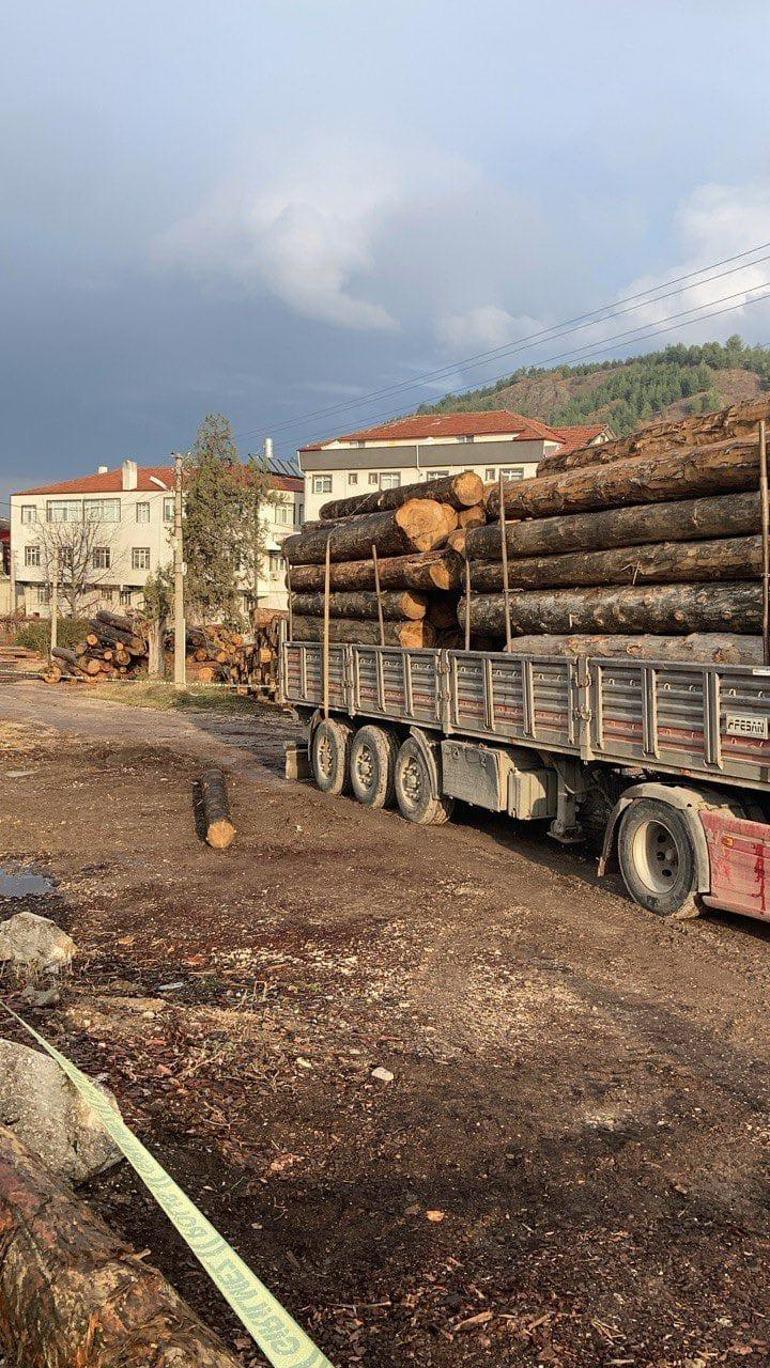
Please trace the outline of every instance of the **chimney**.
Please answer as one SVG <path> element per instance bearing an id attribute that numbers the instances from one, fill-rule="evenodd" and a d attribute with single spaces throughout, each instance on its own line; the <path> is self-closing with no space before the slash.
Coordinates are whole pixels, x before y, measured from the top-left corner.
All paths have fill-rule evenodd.
<path id="1" fill-rule="evenodd" d="M 264 459 L 268 464 L 272 462 L 273 458 L 273 439 L 270 437 L 265 437 L 264 442 Z"/>
<path id="2" fill-rule="evenodd" d="M 138 483 L 138 467 L 135 461 L 126 459 L 122 462 L 122 489 L 125 491 L 136 490 Z"/>
<path id="3" fill-rule="evenodd" d="M 110 468 L 106 465 L 99 465 L 97 469 L 97 475 L 106 475 Z"/>

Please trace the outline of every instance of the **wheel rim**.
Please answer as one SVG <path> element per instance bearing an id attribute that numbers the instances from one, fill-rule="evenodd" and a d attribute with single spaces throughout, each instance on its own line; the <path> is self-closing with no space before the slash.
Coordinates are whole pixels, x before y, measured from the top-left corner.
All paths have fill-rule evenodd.
<path id="1" fill-rule="evenodd" d="M 333 753 L 331 744 L 327 735 L 322 735 L 319 741 L 316 749 L 317 761 L 319 770 L 323 778 L 327 780 L 330 779 L 333 771 Z"/>
<path id="2" fill-rule="evenodd" d="M 420 801 L 423 790 L 423 779 L 422 768 L 414 756 L 410 756 L 404 763 L 401 774 L 401 788 L 404 799 L 410 808 L 416 808 Z"/>
<path id="3" fill-rule="evenodd" d="M 638 875 L 647 888 L 653 893 L 659 895 L 670 891 L 675 885 L 679 876 L 680 864 L 678 845 L 673 835 L 663 822 L 651 820 L 641 824 L 634 835 L 632 846 L 633 863 Z"/>
<path id="4" fill-rule="evenodd" d="M 374 763 L 372 749 L 364 743 L 360 745 L 355 758 L 355 770 L 357 782 L 364 792 L 369 793 L 374 785 Z"/>

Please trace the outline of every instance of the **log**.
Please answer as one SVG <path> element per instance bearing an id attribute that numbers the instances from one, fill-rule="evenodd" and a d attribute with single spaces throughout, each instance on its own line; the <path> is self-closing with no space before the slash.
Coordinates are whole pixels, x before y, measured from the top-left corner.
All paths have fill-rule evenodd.
<path id="1" fill-rule="evenodd" d="M 446 523 L 439 503 L 431 499 L 412 499 L 393 510 L 371 513 L 332 525 L 328 533 L 324 528 L 296 533 L 286 538 L 281 548 L 289 564 L 324 564 L 327 539 L 330 545 L 330 557 L 333 562 L 369 559 L 373 544 L 380 556 L 398 556 L 411 552 L 425 552 L 436 548 L 446 541 Z"/>
<path id="2" fill-rule="evenodd" d="M 159 1272 L 114 1235 L 64 1181 L 54 1176 L 6 1127 L 0 1127 L 0 1341 L 9 1362 L 52 1368 L 100 1368 L 104 1365 L 141 1365 L 145 1368 L 177 1368 L 182 1363 L 201 1368 L 238 1368 L 238 1361 L 229 1354 L 218 1337 L 209 1331 Z"/>
<path id="3" fill-rule="evenodd" d="M 761 636 L 751 636 L 728 633 L 703 633 L 678 637 L 647 635 L 632 636 L 628 635 L 537 635 L 517 637 L 510 648 L 512 654 L 540 656 L 590 656 L 671 661 L 689 661 L 705 663 L 758 665 L 763 663 L 763 644 Z"/>
<path id="4" fill-rule="evenodd" d="M 231 819 L 226 779 L 221 769 L 211 767 L 200 776 L 199 789 L 207 843 L 214 848 L 220 850 L 228 849 L 235 836 L 236 829 Z"/>
<path id="5" fill-rule="evenodd" d="M 472 507 L 462 510 L 457 516 L 459 527 L 468 530 L 475 527 L 485 525 L 486 521 L 486 512 L 483 504 L 479 504 Z"/>
<path id="6" fill-rule="evenodd" d="M 465 556 L 466 538 L 466 533 L 464 529 L 459 528 L 447 537 L 447 545 L 452 551 L 461 556 Z"/>
<path id="7" fill-rule="evenodd" d="M 761 520 L 759 495 L 756 491 L 582 513 L 506 523 L 506 544 L 509 558 L 581 550 L 590 551 L 666 541 L 680 541 L 754 534 L 760 532 Z M 466 550 L 469 559 L 498 560 L 501 554 L 500 522 L 467 531 Z"/>
<path id="8" fill-rule="evenodd" d="M 70 649 L 62 647 L 51 647 L 51 655 L 55 660 L 63 662 L 72 668 L 77 669 L 78 665 L 77 657 L 74 651 Z"/>
<path id="9" fill-rule="evenodd" d="M 729 582 L 705 586 L 677 584 L 642 588 L 589 588 L 515 592 L 509 596 L 512 630 L 518 634 L 567 634 L 599 633 L 677 635 L 730 631 L 753 634 L 761 630 L 762 610 L 761 585 Z M 471 628 L 475 632 L 501 636 L 505 630 L 503 594 L 479 594 L 471 593 Z M 465 622 L 465 597 L 458 606 L 458 622 Z"/>
<path id="10" fill-rule="evenodd" d="M 710 446 L 691 448 L 659 456 L 645 456 L 598 466 L 574 469 L 563 473 L 503 484 L 505 515 L 512 518 L 542 517 L 551 514 L 667 501 L 694 496 L 756 489 L 759 476 L 758 442 L 730 441 Z M 488 493 L 487 516 L 497 517 L 499 513 L 499 487 L 493 487 Z"/>
<path id="11" fill-rule="evenodd" d="M 365 591 L 352 592 L 334 592 L 330 594 L 330 613 L 332 617 L 350 619 L 378 619 L 378 602 L 376 593 Z M 426 595 L 408 591 L 383 591 L 381 595 L 382 612 L 385 618 L 392 621 L 419 620 L 426 616 L 427 600 Z M 324 593 L 299 594 L 292 594 L 292 611 L 299 616 L 322 616 L 324 609 Z"/>
<path id="12" fill-rule="evenodd" d="M 427 616 L 430 623 L 440 633 L 444 631 L 454 631 L 457 627 L 457 595 L 448 593 L 442 594 L 436 593 L 429 598 L 428 605 L 428 611 Z"/>
<path id="13" fill-rule="evenodd" d="M 508 567 L 509 588 L 571 587 L 618 584 L 663 583 L 689 583 L 705 581 L 756 579 L 762 572 L 762 537 L 756 536 L 728 538 L 699 542 L 669 543 L 511 560 Z M 479 592 L 495 592 L 503 589 L 503 567 L 500 563 L 472 562 L 472 589 Z"/>
<path id="14" fill-rule="evenodd" d="M 385 589 L 410 589 L 419 591 L 446 590 L 459 588 L 462 581 L 462 560 L 449 548 L 417 554 L 379 559 L 378 565 L 381 585 Z M 373 589 L 375 585 L 373 561 L 369 560 L 336 563 L 331 566 L 331 589 L 336 590 Z M 291 588 L 299 592 L 324 590 L 324 567 L 320 565 L 299 565 L 291 569 Z"/>
<path id="15" fill-rule="evenodd" d="M 420 621 L 408 621 L 397 623 L 388 621 L 384 623 L 386 645 L 415 649 L 434 646 L 436 638 L 435 628 L 424 619 Z M 375 621 L 361 621 L 331 618 L 329 638 L 332 643 L 354 643 L 380 645 L 379 623 Z M 295 641 L 320 641 L 323 636 L 323 619 L 318 617 L 295 617 L 293 623 Z"/>
<path id="16" fill-rule="evenodd" d="M 95 615 L 94 621 L 100 624 L 103 624 L 130 636 L 136 635 L 136 621 L 126 616 L 113 613 L 107 610 L 99 610 Z"/>
<path id="17" fill-rule="evenodd" d="M 694 415 L 678 420 L 667 420 L 649 425 L 626 437 L 572 451 L 545 456 L 538 466 L 538 475 L 549 475 L 572 469 L 606 463 L 643 454 L 652 456 L 671 452 L 677 448 L 706 445 L 733 438 L 750 440 L 760 420 L 770 420 L 770 397 L 762 396 L 745 403 L 700 415 Z"/>
<path id="18" fill-rule="evenodd" d="M 392 489 L 378 490 L 331 501 L 320 508 L 320 519 L 324 521 L 361 515 L 383 510 L 394 510 L 412 499 L 438 501 L 449 505 L 454 509 L 460 509 L 480 502 L 483 495 L 483 483 L 479 476 L 472 471 L 465 471 L 456 475 L 434 480 L 419 481 Z"/>
<path id="19" fill-rule="evenodd" d="M 443 502 L 440 506 L 444 517 L 446 528 L 446 532 L 447 536 L 457 528 L 459 521 L 459 516 L 455 509 Z"/>

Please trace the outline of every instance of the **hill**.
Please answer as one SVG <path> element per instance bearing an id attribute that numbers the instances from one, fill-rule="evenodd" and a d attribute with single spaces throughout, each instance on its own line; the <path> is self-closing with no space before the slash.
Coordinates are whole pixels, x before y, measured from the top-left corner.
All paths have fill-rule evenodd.
<path id="1" fill-rule="evenodd" d="M 544 369 L 533 366 L 521 368 L 494 384 L 460 394 L 450 394 L 436 404 L 420 406 L 419 413 L 484 410 L 504 408 L 557 425 L 601 423 L 610 425 L 619 436 L 625 435 L 641 425 L 659 417 L 676 418 L 690 413 L 705 412 L 753 397 L 762 390 L 770 389 L 770 346 L 746 346 L 737 334 L 723 344 L 714 342 L 694 346 L 676 345 L 630 359 Z"/>

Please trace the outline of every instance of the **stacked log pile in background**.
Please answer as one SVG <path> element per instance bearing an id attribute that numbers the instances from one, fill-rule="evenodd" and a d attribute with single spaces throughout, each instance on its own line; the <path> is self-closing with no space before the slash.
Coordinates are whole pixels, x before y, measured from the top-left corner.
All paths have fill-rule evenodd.
<path id="1" fill-rule="evenodd" d="M 104 610 L 99 612 L 89 621 L 87 635 L 71 649 L 53 648 L 51 662 L 43 677 L 50 683 L 57 683 L 66 675 L 79 676 L 93 681 L 128 677 L 147 665 L 148 649 L 147 624 L 137 616 L 118 615 Z"/>
<path id="2" fill-rule="evenodd" d="M 758 421 L 770 415 L 770 398 L 722 411 L 655 426 L 622 440 L 544 460 L 536 478 L 503 486 L 512 650 L 604 654 L 758 663 L 762 658 L 762 555 Z M 466 552 L 471 568 L 470 616 L 473 643 L 480 635 L 504 644 L 505 622 L 499 487 L 486 490 L 487 526 L 467 530 Z M 459 606 L 459 621 L 464 621 L 465 599 Z"/>
<path id="3" fill-rule="evenodd" d="M 330 566 L 330 641 L 380 644 L 379 613 L 382 609 L 384 644 L 408 647 L 460 644 L 456 612 L 462 584 L 462 558 L 453 547 L 453 539 L 465 536 L 465 529 L 485 523 L 482 480 L 470 470 L 454 476 L 332 501 L 322 507 L 320 521 L 287 538 L 282 547 L 290 568 L 286 584 L 290 588 L 294 639 L 323 640 L 325 567 L 328 543 Z M 373 548 L 376 552 L 380 590 L 379 603 Z"/>

